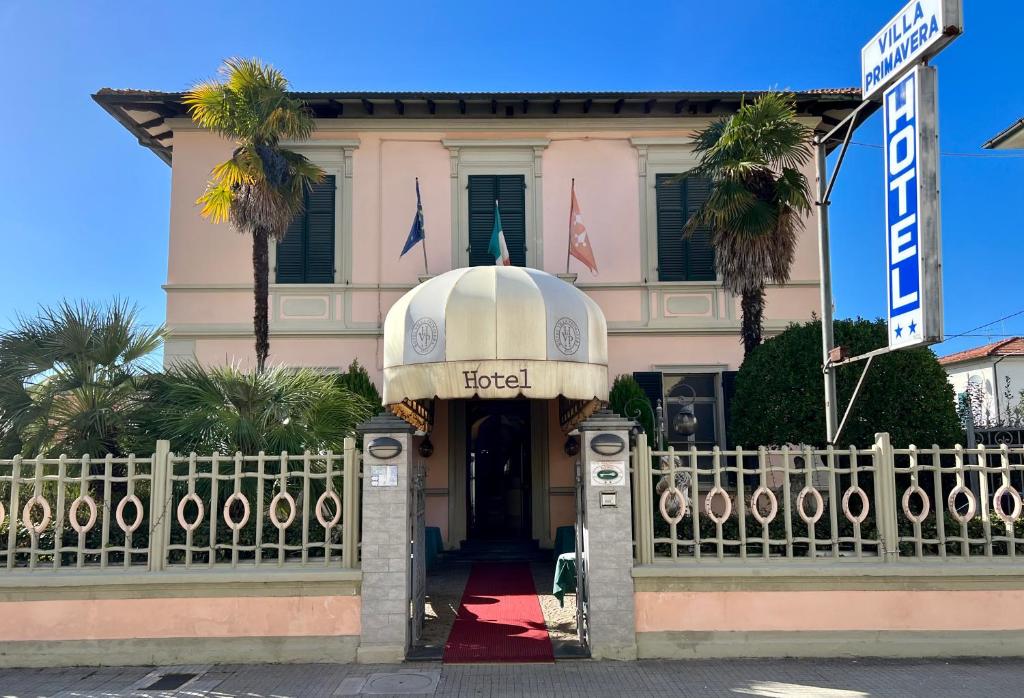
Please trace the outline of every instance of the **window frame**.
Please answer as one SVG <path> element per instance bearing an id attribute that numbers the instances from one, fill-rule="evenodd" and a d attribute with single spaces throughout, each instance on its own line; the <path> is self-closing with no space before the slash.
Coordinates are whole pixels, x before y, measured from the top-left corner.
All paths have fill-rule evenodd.
<path id="1" fill-rule="evenodd" d="M 444 139 L 442 144 L 449 150 L 452 182 L 452 268 L 469 266 L 469 202 L 468 179 L 470 175 L 519 175 L 525 178 L 525 267 L 530 268 L 543 268 L 542 183 L 542 154 L 550 141 L 545 139 L 463 140 Z"/>
<path id="2" fill-rule="evenodd" d="M 326 139 L 299 143 L 286 141 L 280 145 L 304 156 L 323 169 L 326 175 L 333 175 L 335 179 L 334 238 L 334 277 L 332 282 L 294 283 L 277 283 L 277 243 L 272 238 L 269 245 L 270 263 L 270 285 L 289 288 L 303 288 L 328 285 L 339 285 L 351 283 L 352 275 L 352 207 L 353 154 L 361 141 L 354 139 Z"/>
<path id="3" fill-rule="evenodd" d="M 660 281 L 658 277 L 657 196 L 656 183 L 658 174 L 685 174 L 697 166 L 700 160 L 694 151 L 693 139 L 689 137 L 663 137 L 659 138 L 630 138 L 631 143 L 637 151 L 641 226 L 640 244 L 645 284 L 669 287 L 721 287 L 721 279 L 717 272 L 714 279 L 695 281 Z"/>
<path id="4" fill-rule="evenodd" d="M 726 364 L 716 364 L 714 365 L 669 365 L 655 366 L 650 370 L 662 372 L 662 399 L 665 411 L 665 419 L 668 420 L 668 394 L 673 378 L 678 376 L 695 375 L 708 375 L 712 376 L 715 394 L 714 398 L 697 398 L 697 402 L 708 404 L 713 401 L 715 418 L 715 443 L 720 448 L 725 448 L 726 442 L 725 405 L 723 379 L 723 374 L 730 369 Z"/>

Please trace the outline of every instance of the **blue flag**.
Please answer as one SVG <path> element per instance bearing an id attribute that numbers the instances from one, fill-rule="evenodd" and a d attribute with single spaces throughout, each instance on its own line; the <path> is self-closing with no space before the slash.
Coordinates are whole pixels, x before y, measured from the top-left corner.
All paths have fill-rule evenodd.
<path id="1" fill-rule="evenodd" d="M 416 188 L 417 208 L 411 228 L 400 256 L 403 256 L 418 243 L 425 240 L 424 219 L 419 187 L 418 178 L 416 180 Z"/>

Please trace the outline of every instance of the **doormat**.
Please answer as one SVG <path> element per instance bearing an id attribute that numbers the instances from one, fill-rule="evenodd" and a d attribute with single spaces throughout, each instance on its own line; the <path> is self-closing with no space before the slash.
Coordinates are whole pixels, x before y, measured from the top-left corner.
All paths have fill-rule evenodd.
<path id="1" fill-rule="evenodd" d="M 443 658 L 444 663 L 528 662 L 554 662 L 553 650 L 528 563 L 477 563 L 473 565 L 452 630 L 446 643 Z"/>

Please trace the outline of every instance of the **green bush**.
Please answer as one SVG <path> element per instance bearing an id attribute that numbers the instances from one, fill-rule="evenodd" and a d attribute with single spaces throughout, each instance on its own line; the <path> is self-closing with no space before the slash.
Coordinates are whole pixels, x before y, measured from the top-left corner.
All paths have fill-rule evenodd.
<path id="1" fill-rule="evenodd" d="M 794 325 L 760 345 L 745 360 L 737 376 L 732 409 L 731 442 L 749 447 L 798 442 L 822 447 L 826 441 L 821 364 L 821 322 Z M 904 350 L 875 357 L 837 445 L 870 446 L 876 432 L 889 432 L 893 445 L 904 446 L 909 444 L 951 446 L 963 439 L 962 429 L 956 413 L 953 392 L 945 373 L 930 348 Z M 852 356 L 885 346 L 888 332 L 884 322 L 858 319 L 835 321 L 835 340 Z M 858 363 L 838 368 L 838 404 L 840 416 L 846 408 L 864 364 Z"/>
<path id="2" fill-rule="evenodd" d="M 353 359 L 346 372 L 337 374 L 336 379 L 338 384 L 364 399 L 373 414 L 378 414 L 383 407 L 381 394 L 371 379 L 366 369 L 359 363 L 358 359 Z"/>
<path id="3" fill-rule="evenodd" d="M 656 449 L 654 425 L 652 418 L 654 407 L 650 402 L 639 384 L 632 375 L 622 374 L 615 378 L 609 394 L 609 401 L 610 409 L 621 416 L 633 419 L 639 422 L 648 437 L 648 443 Z"/>

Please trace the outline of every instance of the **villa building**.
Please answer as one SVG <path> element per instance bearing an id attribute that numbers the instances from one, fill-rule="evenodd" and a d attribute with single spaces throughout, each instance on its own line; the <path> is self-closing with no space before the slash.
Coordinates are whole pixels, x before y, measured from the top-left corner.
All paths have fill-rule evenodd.
<path id="1" fill-rule="evenodd" d="M 430 276 L 439 284 L 416 302 L 462 304 L 474 326 L 466 328 L 461 357 L 477 360 L 476 348 L 496 341 L 500 355 L 509 342 L 545 323 L 542 303 L 571 289 L 515 290 L 532 300 L 538 316 L 499 308 L 511 334 L 497 338 L 481 329 L 488 317 L 469 276 L 455 288 L 437 278 L 453 269 L 495 265 L 488 248 L 497 200 L 512 265 L 558 275 L 591 304 L 575 332 L 590 326 L 589 348 L 595 368 L 578 399 L 606 398 L 609 383 L 620 373 L 636 374 L 654 404 L 663 399 L 670 425 L 684 398 L 692 401 L 699 427 L 693 439 L 670 431 L 669 440 L 679 446 L 724 447 L 731 379 L 740 362 L 739 300 L 718 284 L 707 230 L 683 240 L 682 225 L 709 192 L 705 182 L 679 177 L 695 165 L 693 132 L 732 112 L 754 93 L 573 93 L 507 94 L 299 93 L 316 115 L 316 129 L 309 141 L 289 145 L 321 166 L 328 175 L 309 195 L 305 212 L 271 253 L 271 362 L 340 371 L 357 358 L 392 402 L 410 396 L 388 386 L 389 346 L 384 320 L 397 300 Z M 206 363 L 253 362 L 250 239 L 200 218 L 195 202 L 214 164 L 228 157 L 232 144 L 192 124 L 179 94 L 107 89 L 94 99 L 172 169 L 165 362 L 193 359 Z M 452 547 L 473 534 L 465 520 L 478 518 L 464 486 L 477 423 L 495 413 L 525 446 L 521 472 L 479 486 L 505 492 L 506 520 L 494 523 L 550 546 L 557 528 L 574 520 L 572 458 L 566 455 L 558 401 L 479 403 L 465 398 L 484 394 L 468 385 L 429 405 L 434 453 L 427 460 L 427 519 Z M 816 222 L 810 218 L 801 236 L 789 285 L 768 288 L 765 328 L 768 335 L 811 318 L 820 308 Z M 858 90 L 816 90 L 795 95 L 801 120 L 816 131 L 825 131 L 860 103 Z M 596 274 L 568 256 L 570 189 L 574 187 L 598 268 Z M 400 256 L 416 209 L 418 179 L 425 221 L 425 249 Z M 513 375 L 504 390 L 492 390 L 489 397 L 566 397 L 563 392 L 531 394 Z M 545 356 L 543 337 L 537 337 L 540 359 L 578 359 L 554 348 Z M 423 359 L 422 346 L 407 354 Z"/>

